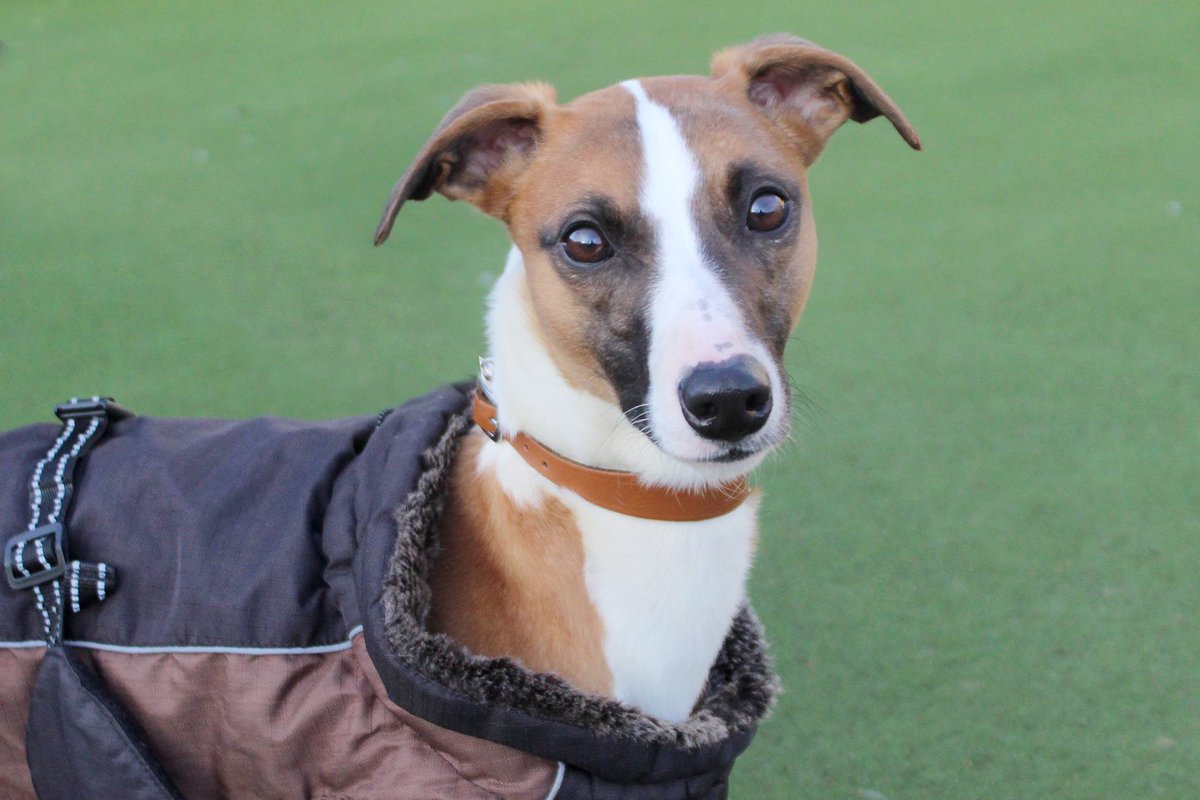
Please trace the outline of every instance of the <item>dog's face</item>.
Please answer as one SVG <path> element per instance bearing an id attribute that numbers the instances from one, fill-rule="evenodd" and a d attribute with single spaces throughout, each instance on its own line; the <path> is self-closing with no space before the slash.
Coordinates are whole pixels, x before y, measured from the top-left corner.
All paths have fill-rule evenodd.
<path id="1" fill-rule="evenodd" d="M 787 432 L 787 385 L 780 366 L 785 343 L 804 302 L 814 265 L 816 239 L 804 186 L 802 158 L 743 100 L 713 91 L 712 82 L 702 78 L 657 78 L 594 92 L 547 117 L 543 141 L 507 211 L 512 237 L 524 256 L 532 310 L 553 359 L 570 381 L 620 405 L 626 416 L 668 454 L 686 461 L 739 460 L 780 442 Z"/>
<path id="2" fill-rule="evenodd" d="M 401 203 L 437 192 L 467 200 L 505 222 L 524 260 L 529 310 L 542 343 L 568 382 L 614 404 L 665 453 L 684 462 L 742 462 L 757 458 L 788 435 L 788 386 L 782 361 L 785 345 L 807 298 L 815 265 L 816 236 L 805 174 L 831 134 L 848 118 L 864 121 L 884 113 L 915 148 L 917 136 L 891 101 L 861 70 L 839 56 L 792 37 L 769 37 L 715 56 L 712 77 L 668 77 L 625 82 L 558 106 L 549 87 L 539 84 L 483 87 L 468 95 L 447 117 L 395 190 L 376 237 L 382 242 Z"/>

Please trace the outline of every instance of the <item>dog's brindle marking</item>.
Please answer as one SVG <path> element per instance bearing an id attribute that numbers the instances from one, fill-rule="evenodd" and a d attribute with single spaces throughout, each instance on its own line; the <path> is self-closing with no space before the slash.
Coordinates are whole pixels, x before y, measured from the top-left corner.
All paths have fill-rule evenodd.
<path id="1" fill-rule="evenodd" d="M 885 115 L 914 149 L 920 142 L 900 111 L 869 77 L 845 58 L 793 37 L 774 35 L 716 55 L 710 77 L 669 77 L 628 81 L 559 106 L 545 84 L 487 86 L 470 93 L 451 111 L 395 189 L 376 236 L 381 243 L 402 203 L 438 191 L 452 199 L 464 199 L 506 223 L 514 245 L 492 295 L 488 327 L 501 429 L 525 432 L 570 458 L 597 466 L 634 471 L 646 482 L 681 487 L 711 486 L 748 472 L 788 433 L 789 407 L 782 352 L 807 298 L 815 265 L 816 237 L 805 172 L 843 121 Z M 481 654 L 514 656 L 533 669 L 557 673 L 581 689 L 619 697 L 669 721 L 687 718 L 743 595 L 756 533 L 757 495 L 721 518 L 690 523 L 635 519 L 596 507 L 543 479 L 503 442 L 492 444 L 475 431 L 456 460 L 442 535 L 444 550 L 430 575 L 434 601 L 431 625 Z M 685 382 L 705 369 L 723 369 L 760 382 L 753 401 L 762 412 L 753 430 L 713 433 L 688 416 Z"/>

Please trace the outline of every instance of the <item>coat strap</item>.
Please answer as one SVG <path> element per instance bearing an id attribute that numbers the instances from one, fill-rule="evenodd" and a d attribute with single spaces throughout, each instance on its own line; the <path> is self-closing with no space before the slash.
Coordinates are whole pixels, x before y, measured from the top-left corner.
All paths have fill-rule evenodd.
<path id="1" fill-rule="evenodd" d="M 82 400 L 74 398 L 54 409 L 64 426 L 46 454 L 35 466 L 30 481 L 30 519 L 27 530 L 8 538 L 4 546 L 4 568 L 6 581 L 12 589 L 33 591 L 47 642 L 52 645 L 61 641 L 66 604 L 77 613 L 87 601 L 104 599 L 116 586 L 116 571 L 110 565 L 69 560 L 67 517 L 74 490 L 76 466 L 103 434 L 110 423 L 133 416 L 110 398 L 93 397 Z"/>

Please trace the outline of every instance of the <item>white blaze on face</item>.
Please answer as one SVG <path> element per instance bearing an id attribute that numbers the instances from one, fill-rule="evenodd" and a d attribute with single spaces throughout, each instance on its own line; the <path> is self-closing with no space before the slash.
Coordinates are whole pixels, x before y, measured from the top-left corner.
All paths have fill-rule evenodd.
<path id="1" fill-rule="evenodd" d="M 649 350 L 649 421 L 656 440 L 669 455 L 688 460 L 699 460 L 718 454 L 717 446 L 696 434 L 682 415 L 677 388 L 690 369 L 705 362 L 722 362 L 739 355 L 752 355 L 770 371 L 773 396 L 782 397 L 780 377 L 766 348 L 749 335 L 734 300 L 705 259 L 693 212 L 693 199 L 701 184 L 701 170 L 681 131 L 668 109 L 650 100 L 639 81 L 626 81 L 621 85 L 635 97 L 643 152 L 643 182 L 639 193 L 642 211 L 655 227 L 658 271 L 648 303 Z"/>

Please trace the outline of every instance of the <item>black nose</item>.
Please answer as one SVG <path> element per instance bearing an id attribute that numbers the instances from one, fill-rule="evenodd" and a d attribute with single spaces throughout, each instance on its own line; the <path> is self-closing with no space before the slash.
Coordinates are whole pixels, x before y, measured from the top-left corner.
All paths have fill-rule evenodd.
<path id="1" fill-rule="evenodd" d="M 679 394 L 684 416 L 691 427 L 704 438 L 725 441 L 736 441 L 761 429 L 769 417 L 772 407 L 772 400 L 769 376 L 763 365 L 749 356 L 740 356 L 720 363 L 706 363 L 698 365 L 680 383 Z"/>

